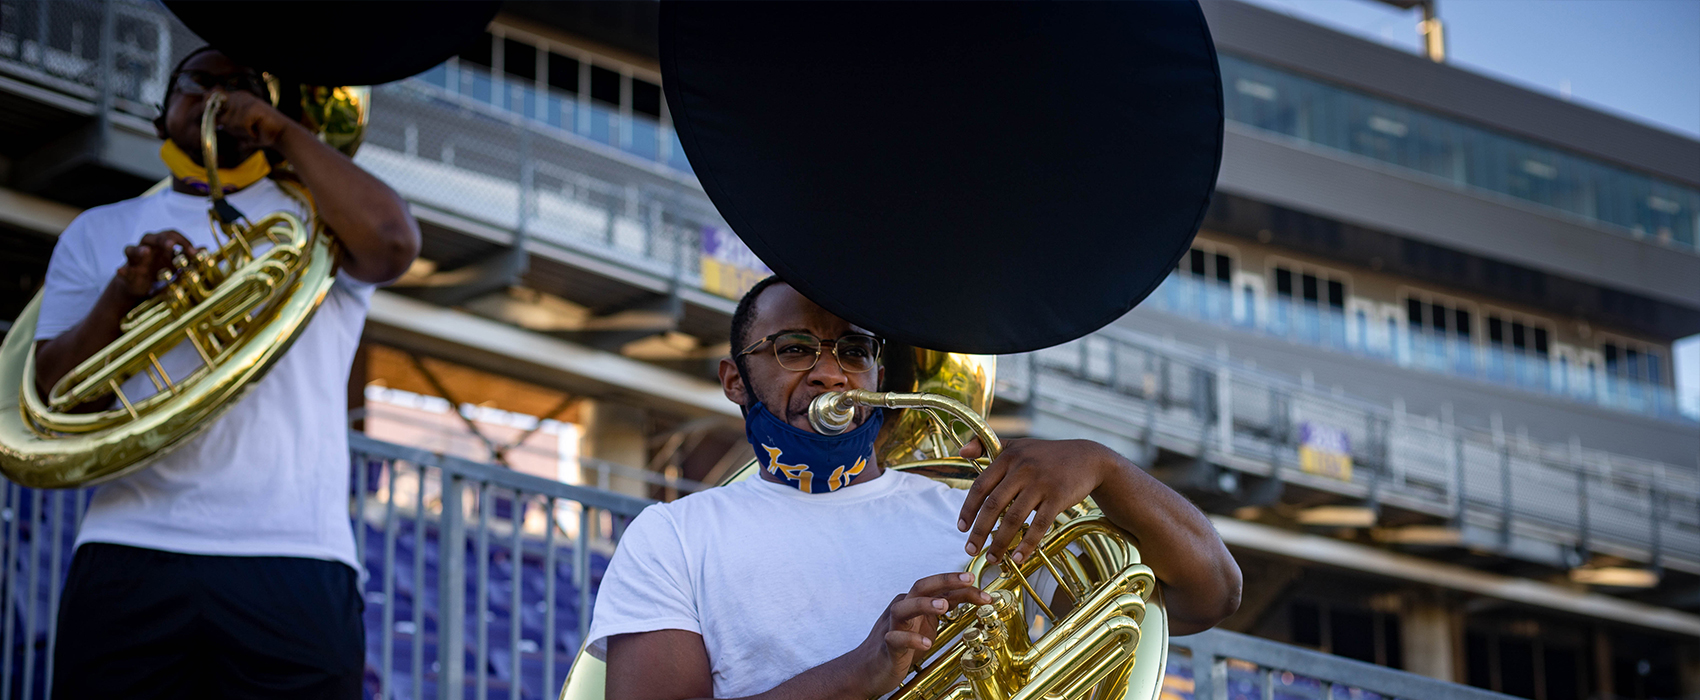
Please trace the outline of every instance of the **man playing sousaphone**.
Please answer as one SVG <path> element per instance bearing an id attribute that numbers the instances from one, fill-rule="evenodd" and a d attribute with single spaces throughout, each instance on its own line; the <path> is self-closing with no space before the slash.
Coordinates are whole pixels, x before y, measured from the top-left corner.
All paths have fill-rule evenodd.
<path id="1" fill-rule="evenodd" d="M 757 455 L 761 476 L 645 509 L 626 530 L 601 586 L 589 635 L 591 653 L 607 660 L 607 697 L 613 700 L 682 700 L 687 698 L 866 699 L 892 691 L 933 644 L 941 615 L 958 604 L 991 602 L 962 571 L 969 558 L 984 549 L 989 560 L 1025 561 L 1059 512 L 1091 496 L 1111 521 L 1132 534 L 1163 587 L 1171 633 L 1188 634 L 1210 628 L 1239 607 L 1241 572 L 1205 516 L 1185 499 L 1103 445 L 1088 441 L 1012 440 L 967 492 L 880 465 L 873 449 L 882 413 L 859 409 L 852 429 L 835 436 L 818 435 L 806 415 L 812 399 L 826 392 L 877 388 L 883 376 L 880 339 L 816 305 L 777 277 L 756 284 L 739 304 L 731 325 L 732 356 L 718 366 L 724 394 L 744 410 L 747 436 Z M 1017 543 L 1018 525 L 1035 523 Z M 971 442 L 964 456 L 978 456 L 979 444 Z"/>
<path id="2" fill-rule="evenodd" d="M 81 526 L 60 609 L 53 686 L 57 697 L 205 697 L 360 698 L 364 638 L 355 545 L 345 512 L 349 469 L 345 417 L 347 380 L 374 286 L 400 277 L 419 251 L 419 231 L 400 196 L 274 107 L 262 75 L 209 47 L 191 52 L 172 73 L 156 128 L 173 179 L 169 190 L 85 211 L 61 235 L 49 265 L 36 334 L 37 391 L 42 395 L 75 366 L 118 337 L 123 315 L 158 289 L 160 275 L 199 249 L 217 246 L 208 219 L 208 165 L 215 165 L 228 202 L 252 218 L 283 209 L 304 218 L 309 205 L 339 242 L 339 273 L 316 315 L 266 377 L 210 427 L 149 467 L 98 487 Z M 228 99 L 218 117 L 218 164 L 201 164 L 200 128 L 205 101 L 216 92 Z M 186 343 L 159 358 L 168 375 L 186 377 L 201 361 Z M 313 200 L 310 205 L 279 186 L 268 152 L 282 157 Z M 129 398 L 150 395 L 154 390 L 140 374 L 122 388 Z M 106 408 L 110 395 L 88 408 Z"/>

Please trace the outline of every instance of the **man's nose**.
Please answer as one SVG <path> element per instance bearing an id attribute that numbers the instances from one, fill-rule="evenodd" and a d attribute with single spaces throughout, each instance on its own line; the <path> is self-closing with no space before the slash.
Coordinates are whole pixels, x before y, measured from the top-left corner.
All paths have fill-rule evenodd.
<path id="1" fill-rule="evenodd" d="M 839 365 L 835 356 L 829 351 L 823 349 L 821 355 L 814 368 L 810 370 L 809 382 L 813 385 L 821 386 L 828 389 L 838 389 L 847 385 L 848 377 Z"/>

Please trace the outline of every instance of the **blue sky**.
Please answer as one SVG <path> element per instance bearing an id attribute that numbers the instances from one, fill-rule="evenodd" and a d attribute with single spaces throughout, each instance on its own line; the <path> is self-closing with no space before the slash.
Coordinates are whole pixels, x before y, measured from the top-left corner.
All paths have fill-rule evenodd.
<path id="1" fill-rule="evenodd" d="M 1700 0 L 1438 0 L 1438 13 L 1445 26 L 1449 64 L 1562 98 L 1700 140 Z M 1372 0 L 1246 0 L 1283 13 L 1415 53 L 1419 51 L 1418 12 L 1401 10 Z M 1675 373 L 1680 398 L 1690 413 L 1700 413 L 1700 336 L 1692 336 L 1677 343 Z"/>

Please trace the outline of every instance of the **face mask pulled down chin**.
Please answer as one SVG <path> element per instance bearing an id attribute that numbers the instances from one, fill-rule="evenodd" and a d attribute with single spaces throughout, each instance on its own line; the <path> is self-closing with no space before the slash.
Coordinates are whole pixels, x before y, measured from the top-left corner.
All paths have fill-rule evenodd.
<path id="1" fill-rule="evenodd" d="M 850 484 L 855 478 L 868 470 L 875 440 L 883 420 L 883 413 L 877 410 L 861 426 L 840 435 L 828 436 L 802 430 L 786 423 L 759 402 L 748 410 L 746 417 L 746 435 L 756 454 L 759 465 L 765 471 L 778 476 L 783 482 L 809 494 L 833 492 Z"/>

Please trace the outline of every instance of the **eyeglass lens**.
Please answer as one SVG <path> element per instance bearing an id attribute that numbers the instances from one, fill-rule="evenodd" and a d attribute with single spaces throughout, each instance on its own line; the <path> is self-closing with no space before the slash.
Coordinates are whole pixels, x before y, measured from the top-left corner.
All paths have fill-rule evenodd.
<path id="1" fill-rule="evenodd" d="M 878 341 L 873 337 L 862 335 L 850 335 L 831 341 L 824 341 L 809 334 L 785 334 L 773 339 L 774 351 L 781 367 L 795 371 L 805 371 L 814 368 L 819 359 L 823 343 L 830 343 L 840 368 L 847 372 L 867 372 L 877 367 L 879 352 Z"/>
<path id="2" fill-rule="evenodd" d="M 227 90 L 251 92 L 262 97 L 267 97 L 267 91 L 259 77 L 249 73 L 239 73 L 224 75 L 217 75 L 201 71 L 184 71 L 178 76 L 177 89 L 184 94 L 197 95 L 206 94 L 216 87 L 222 87 Z"/>

